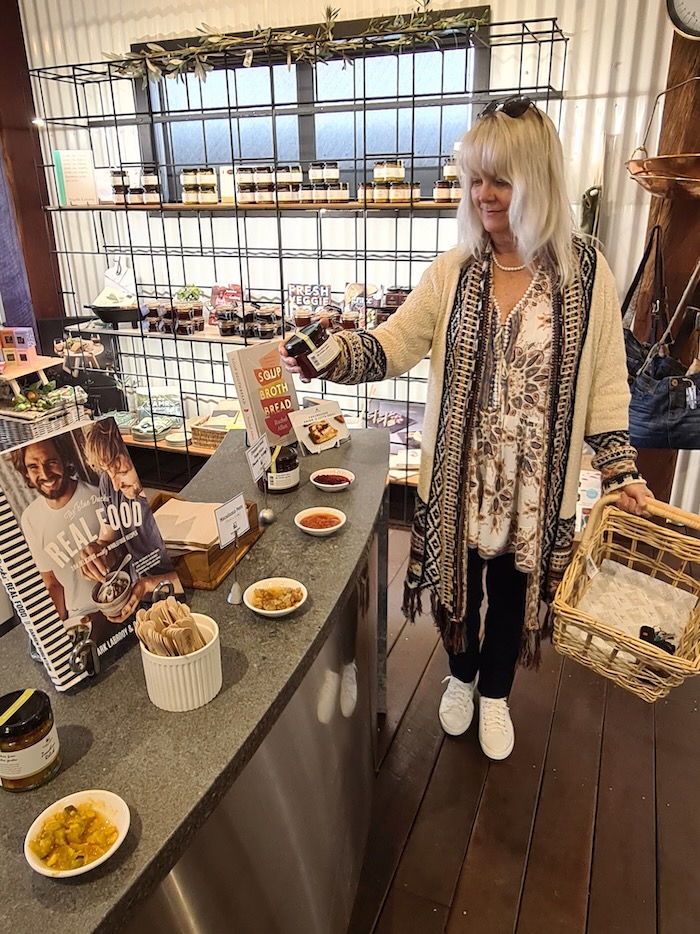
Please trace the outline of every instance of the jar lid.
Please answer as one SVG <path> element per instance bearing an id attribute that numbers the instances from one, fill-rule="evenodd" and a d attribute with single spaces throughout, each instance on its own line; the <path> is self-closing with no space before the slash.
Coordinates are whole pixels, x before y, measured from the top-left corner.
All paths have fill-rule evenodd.
<path id="1" fill-rule="evenodd" d="M 285 348 L 290 355 L 295 357 L 300 353 L 306 353 L 311 349 L 309 345 L 309 340 L 325 333 L 320 321 L 318 320 L 297 330 L 285 343 Z"/>
<path id="2" fill-rule="evenodd" d="M 135 194 L 143 194 L 144 192 L 144 188 L 140 187 L 131 187 L 130 189 L 130 193 Z"/>
<path id="3" fill-rule="evenodd" d="M 21 736 L 35 729 L 51 716 L 51 705 L 48 695 L 42 691 L 29 689 L 24 691 L 20 690 L 14 691 L 0 697 L 0 737 L 7 738 L 13 738 Z"/>
<path id="4" fill-rule="evenodd" d="M 196 175 L 200 170 L 196 168 L 186 168 L 181 170 L 181 174 L 186 175 L 190 175 L 194 174 Z"/>

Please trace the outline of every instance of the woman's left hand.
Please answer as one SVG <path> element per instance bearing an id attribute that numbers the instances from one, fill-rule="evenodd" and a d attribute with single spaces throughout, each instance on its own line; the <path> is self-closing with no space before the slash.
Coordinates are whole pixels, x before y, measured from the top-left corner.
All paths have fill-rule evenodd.
<path id="1" fill-rule="evenodd" d="M 619 496 L 615 504 L 621 509 L 631 514 L 641 516 L 650 516 L 645 507 L 646 500 L 655 498 L 644 481 L 627 484 L 619 492 Z"/>

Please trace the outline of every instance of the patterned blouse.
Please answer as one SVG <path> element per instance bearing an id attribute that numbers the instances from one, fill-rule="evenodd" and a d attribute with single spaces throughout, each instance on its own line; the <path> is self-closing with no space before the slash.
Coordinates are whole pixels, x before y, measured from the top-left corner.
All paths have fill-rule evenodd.
<path id="1" fill-rule="evenodd" d="M 513 552 L 517 569 L 526 572 L 535 570 L 541 549 L 547 466 L 547 422 L 552 346 L 552 296 L 549 278 L 540 266 L 522 297 L 503 322 L 496 302 L 492 297 L 489 310 L 490 348 L 479 390 L 479 414 L 472 437 L 469 465 L 467 536 L 469 546 L 477 549 L 484 559 Z"/>

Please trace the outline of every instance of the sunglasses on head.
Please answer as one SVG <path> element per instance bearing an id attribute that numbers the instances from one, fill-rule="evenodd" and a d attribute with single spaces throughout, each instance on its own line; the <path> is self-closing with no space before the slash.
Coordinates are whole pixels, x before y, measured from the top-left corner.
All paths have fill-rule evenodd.
<path id="1" fill-rule="evenodd" d="M 537 111 L 533 101 L 528 96 L 513 96 L 499 101 L 495 100 L 490 102 L 479 114 L 477 119 L 500 112 L 505 113 L 508 117 L 515 118 L 521 117 L 531 106 Z"/>

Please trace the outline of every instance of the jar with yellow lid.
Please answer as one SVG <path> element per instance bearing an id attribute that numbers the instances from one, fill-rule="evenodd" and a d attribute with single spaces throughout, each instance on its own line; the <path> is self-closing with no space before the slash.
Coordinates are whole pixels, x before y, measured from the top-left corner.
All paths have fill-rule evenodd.
<path id="1" fill-rule="evenodd" d="M 0 785 L 7 790 L 15 792 L 31 790 L 44 784 L 56 775 L 60 767 L 60 746 L 49 697 L 43 691 L 29 689 L 15 691 L 0 697 Z"/>

